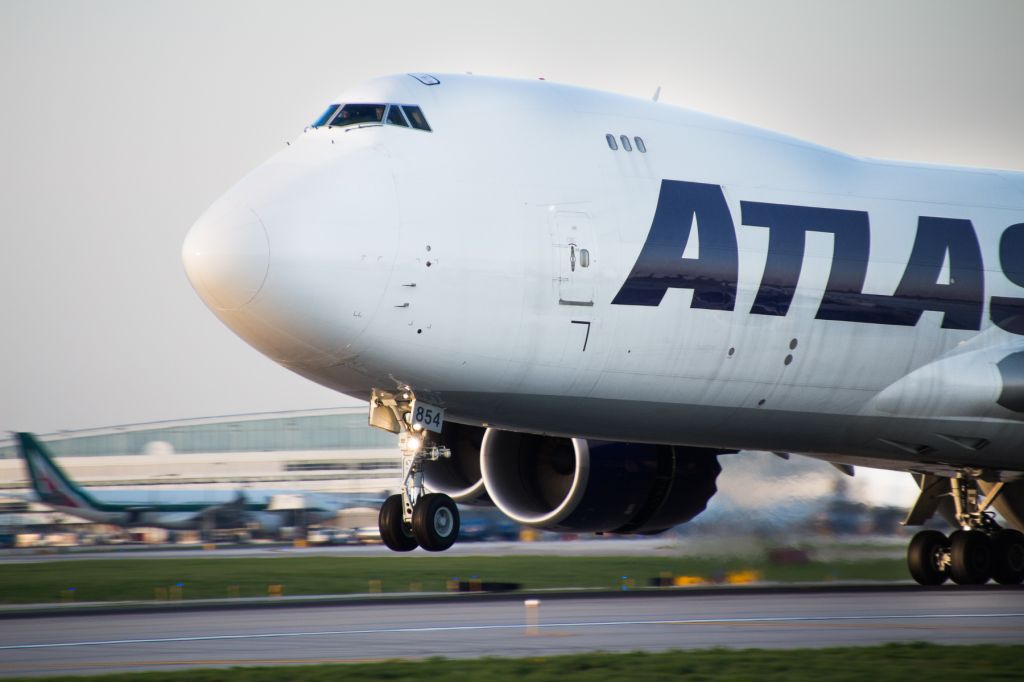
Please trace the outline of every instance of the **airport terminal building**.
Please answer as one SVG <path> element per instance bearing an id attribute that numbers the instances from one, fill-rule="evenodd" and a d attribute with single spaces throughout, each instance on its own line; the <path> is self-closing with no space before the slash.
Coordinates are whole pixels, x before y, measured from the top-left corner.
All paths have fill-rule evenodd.
<path id="1" fill-rule="evenodd" d="M 207 488 L 236 489 L 240 487 L 292 489 L 314 492 L 378 492 L 396 489 L 400 482 L 401 459 L 396 435 L 368 426 L 366 407 L 355 407 L 201 418 L 64 432 L 39 436 L 67 473 L 84 486 L 102 488 Z M 0 441 L 0 492 L 25 492 L 29 486 L 24 466 L 11 439 Z"/>

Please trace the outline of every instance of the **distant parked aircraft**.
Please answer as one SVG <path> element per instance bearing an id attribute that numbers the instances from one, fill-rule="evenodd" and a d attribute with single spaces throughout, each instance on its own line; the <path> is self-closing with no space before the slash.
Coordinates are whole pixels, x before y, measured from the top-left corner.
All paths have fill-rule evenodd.
<path id="1" fill-rule="evenodd" d="M 309 525 L 332 519 L 340 509 L 379 505 L 382 499 L 344 494 L 321 495 L 307 493 L 301 494 L 302 504 L 293 504 L 300 495 L 288 494 L 288 505 L 275 504 L 275 498 L 281 499 L 282 491 L 213 491 L 179 490 L 144 491 L 139 489 L 107 492 L 86 491 L 61 469 L 42 443 L 29 433 L 17 433 L 19 452 L 25 463 L 33 490 L 40 501 L 57 511 L 99 523 L 125 527 L 153 527 L 174 530 L 194 529 L 206 532 L 221 528 L 249 528 L 266 535 L 276 535 L 282 528 L 298 524 Z"/>

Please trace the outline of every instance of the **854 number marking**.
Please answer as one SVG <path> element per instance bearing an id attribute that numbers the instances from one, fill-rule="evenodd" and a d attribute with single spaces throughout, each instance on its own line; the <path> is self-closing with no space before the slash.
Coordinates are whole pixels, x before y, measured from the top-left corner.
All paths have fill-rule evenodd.
<path id="1" fill-rule="evenodd" d="M 412 402 L 411 409 L 412 420 L 410 424 L 414 427 L 418 424 L 424 429 L 438 433 L 441 433 L 444 420 L 444 409 L 433 405 L 417 401 Z"/>

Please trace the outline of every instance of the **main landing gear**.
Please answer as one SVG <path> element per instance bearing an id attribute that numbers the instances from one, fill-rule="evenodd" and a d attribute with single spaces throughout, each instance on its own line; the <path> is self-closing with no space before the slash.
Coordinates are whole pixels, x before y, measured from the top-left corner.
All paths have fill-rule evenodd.
<path id="1" fill-rule="evenodd" d="M 387 430 L 397 431 L 400 435 L 399 443 L 403 460 L 403 477 L 401 493 L 389 496 L 380 509 L 378 523 L 382 540 L 389 549 L 400 552 L 412 551 L 417 547 L 436 552 L 448 550 L 458 538 L 460 527 L 460 517 L 457 505 L 448 495 L 428 492 L 424 489 L 422 463 L 452 456 L 448 447 L 427 446 L 424 432 L 410 425 L 411 406 L 414 402 L 410 394 L 375 394 L 371 402 L 371 425 L 377 419 L 382 422 L 388 420 Z M 391 415 L 380 417 L 381 410 L 387 410 Z"/>
<path id="2" fill-rule="evenodd" d="M 920 523 L 922 513 L 929 515 L 940 505 L 939 498 L 950 494 L 954 507 L 953 515 L 960 529 L 947 536 L 937 530 L 926 530 L 916 533 L 909 546 L 907 557 L 909 570 L 914 580 L 923 585 L 939 585 L 950 579 L 960 585 L 980 585 L 992 580 L 1005 586 L 1024 583 L 1024 534 L 1016 530 L 1000 528 L 989 509 L 1002 487 L 1002 483 L 995 484 L 983 500 L 979 500 L 979 493 L 975 479 L 966 477 L 948 479 L 951 493 L 940 493 L 934 489 L 942 485 L 942 480 L 928 475 L 922 481 L 922 496 L 908 518 L 908 523 L 913 523 L 916 514 Z"/>

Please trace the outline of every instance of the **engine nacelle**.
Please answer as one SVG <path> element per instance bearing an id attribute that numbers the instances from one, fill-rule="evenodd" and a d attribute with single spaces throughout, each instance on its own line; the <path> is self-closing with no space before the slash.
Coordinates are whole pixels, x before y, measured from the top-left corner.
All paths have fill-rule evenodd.
<path id="1" fill-rule="evenodd" d="M 489 497 L 502 512 L 518 523 L 542 529 L 585 532 L 656 533 L 690 520 L 705 509 L 707 502 L 717 490 L 715 481 L 721 469 L 716 455 L 724 451 L 663 445 L 617 443 L 563 438 L 488 429 L 482 441 L 480 467 Z"/>
<path id="2" fill-rule="evenodd" d="M 481 473 L 481 447 L 485 432 L 485 428 L 446 421 L 440 434 L 428 433 L 426 446 L 443 446 L 449 448 L 452 457 L 423 463 L 425 485 L 428 490 L 447 494 L 456 502 L 472 505 L 492 505 L 487 495 Z"/>

